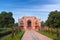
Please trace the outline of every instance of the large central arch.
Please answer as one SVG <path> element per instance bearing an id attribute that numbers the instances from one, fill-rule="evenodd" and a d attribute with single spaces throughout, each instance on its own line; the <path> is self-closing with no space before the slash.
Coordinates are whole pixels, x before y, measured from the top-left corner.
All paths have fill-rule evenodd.
<path id="1" fill-rule="evenodd" d="M 27 23 L 27 28 L 30 29 L 31 29 L 31 20 L 28 20 Z"/>

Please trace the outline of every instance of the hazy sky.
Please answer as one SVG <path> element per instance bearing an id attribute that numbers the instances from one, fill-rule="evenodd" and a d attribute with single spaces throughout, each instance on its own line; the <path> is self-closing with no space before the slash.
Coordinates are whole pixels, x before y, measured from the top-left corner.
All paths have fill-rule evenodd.
<path id="1" fill-rule="evenodd" d="M 15 22 L 18 22 L 18 18 L 22 17 L 23 16 L 35 16 L 40 19 L 44 21 L 46 20 L 50 11 L 52 11 L 56 10 L 60 11 L 60 0 L 0 0 L 0 13 L 1 11 L 5 11 L 9 12 L 9 11 L 13 12 L 13 17 L 15 18 Z"/>

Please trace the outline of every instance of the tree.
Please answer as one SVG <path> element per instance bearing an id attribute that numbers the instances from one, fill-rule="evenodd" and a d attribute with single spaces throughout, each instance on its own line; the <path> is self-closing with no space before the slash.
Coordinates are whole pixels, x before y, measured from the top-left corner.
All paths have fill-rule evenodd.
<path id="1" fill-rule="evenodd" d="M 58 28 L 60 28 L 60 11 L 56 11 L 58 10 L 50 12 L 48 18 L 46 22 L 46 25 L 50 27 L 57 28 L 57 37 L 58 35 Z"/>
<path id="2" fill-rule="evenodd" d="M 16 20 L 14 20 L 12 12 L 8 12 L 2 11 L 0 14 L 0 27 L 4 28 L 5 27 L 12 27 L 14 25 L 14 21 Z"/>
<path id="3" fill-rule="evenodd" d="M 14 26 L 17 27 L 18 27 L 18 23 L 15 23 Z"/>
<path id="4" fill-rule="evenodd" d="M 13 13 L 12 12 L 8 12 L 2 11 L 0 14 L 0 28 L 11 28 L 12 30 L 12 39 L 14 35 L 14 23 L 15 21 L 13 17 Z"/>
<path id="5" fill-rule="evenodd" d="M 41 27 L 44 28 L 45 24 L 42 20 L 41 25 Z"/>

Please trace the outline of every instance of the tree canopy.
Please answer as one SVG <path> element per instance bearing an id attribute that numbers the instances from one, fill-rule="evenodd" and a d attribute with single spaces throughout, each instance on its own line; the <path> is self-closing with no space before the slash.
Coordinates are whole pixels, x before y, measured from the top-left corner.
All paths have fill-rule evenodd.
<path id="1" fill-rule="evenodd" d="M 0 14 L 0 27 L 4 28 L 5 27 L 10 27 L 14 25 L 14 21 L 15 21 L 13 17 L 13 13 L 12 12 L 8 12 L 2 11 Z"/>
<path id="2" fill-rule="evenodd" d="M 46 25 L 50 27 L 55 27 L 56 28 L 60 27 L 60 11 L 56 11 L 58 10 L 54 11 L 51 11 L 49 14 L 48 18 L 46 22 Z"/>

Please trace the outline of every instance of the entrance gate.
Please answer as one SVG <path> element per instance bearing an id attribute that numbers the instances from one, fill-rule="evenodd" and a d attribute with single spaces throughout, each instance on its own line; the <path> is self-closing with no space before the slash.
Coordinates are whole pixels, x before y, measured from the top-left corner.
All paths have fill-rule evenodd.
<path id="1" fill-rule="evenodd" d="M 27 22 L 27 29 L 31 29 L 31 21 L 29 19 Z"/>

